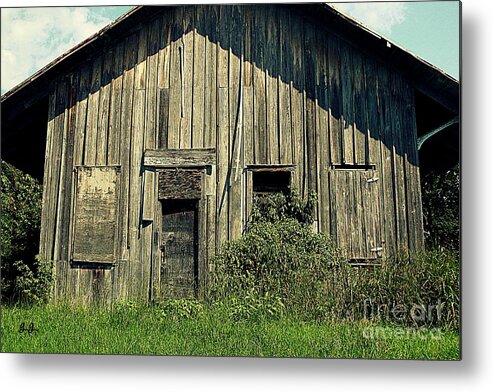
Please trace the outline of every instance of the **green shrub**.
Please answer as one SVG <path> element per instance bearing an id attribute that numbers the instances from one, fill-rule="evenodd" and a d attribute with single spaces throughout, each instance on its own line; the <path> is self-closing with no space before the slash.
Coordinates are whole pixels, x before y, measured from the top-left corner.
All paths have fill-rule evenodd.
<path id="1" fill-rule="evenodd" d="M 214 269 L 211 278 L 208 297 L 212 300 L 220 300 L 226 298 L 251 298 L 254 292 L 258 299 L 268 295 L 280 298 L 288 312 L 304 319 L 324 319 L 331 299 L 327 282 L 334 273 L 333 269 L 342 261 L 329 238 L 323 234 L 314 233 L 311 227 L 292 219 L 286 219 L 275 222 L 259 221 L 252 225 L 241 239 L 226 243 L 220 253 L 213 259 Z"/>
<path id="2" fill-rule="evenodd" d="M 251 223 L 262 221 L 273 222 L 288 219 L 293 219 L 304 224 L 312 224 L 314 219 L 314 209 L 317 203 L 317 194 L 314 192 L 309 193 L 306 202 L 300 195 L 296 189 L 290 189 L 288 192 L 271 194 L 267 196 L 254 195 L 254 203 L 250 219 Z"/>
<path id="3" fill-rule="evenodd" d="M 46 303 L 49 300 L 54 279 L 54 266 L 53 262 L 49 260 L 45 260 L 39 256 L 36 256 L 34 262 L 31 267 L 26 263 L 22 261 L 14 262 L 13 267 L 15 271 L 15 283 L 13 289 L 14 297 L 22 304 L 33 304 L 37 305 Z"/>
<path id="4" fill-rule="evenodd" d="M 35 256 L 38 252 L 40 231 L 42 187 L 34 178 L 18 170 L 2 160 L 1 165 L 1 205 L 0 224 L 1 264 L 1 294 L 4 301 L 14 301 L 18 300 L 27 301 L 31 299 L 37 302 L 40 293 L 44 291 L 44 287 L 26 287 L 27 284 L 43 284 L 46 275 L 38 276 L 38 272 L 44 274 L 44 266 L 48 263 L 36 260 Z M 23 287 L 15 288 L 18 283 Z"/>
<path id="5" fill-rule="evenodd" d="M 175 319 L 173 320 L 182 319 L 187 319 L 199 317 L 204 314 L 204 305 L 199 301 L 195 299 L 167 299 L 162 306 L 162 316 L 166 318 Z"/>

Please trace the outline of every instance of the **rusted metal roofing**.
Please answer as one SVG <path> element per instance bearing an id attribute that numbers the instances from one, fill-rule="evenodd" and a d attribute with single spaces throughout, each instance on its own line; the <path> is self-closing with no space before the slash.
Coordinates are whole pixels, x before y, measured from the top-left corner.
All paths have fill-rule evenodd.
<path id="1" fill-rule="evenodd" d="M 430 63 L 410 52 L 400 47 L 386 38 L 374 32 L 355 20 L 340 12 L 330 5 L 325 3 L 300 4 L 286 5 L 304 13 L 309 17 L 334 33 L 351 42 L 367 53 L 375 55 L 388 62 L 408 76 L 418 90 L 432 98 L 452 112 L 459 113 L 460 91 L 459 82 L 451 76 Z M 46 88 L 50 82 L 59 72 L 85 60 L 91 52 L 101 48 L 107 43 L 120 36 L 129 34 L 138 29 L 141 24 L 158 11 L 160 6 L 136 6 L 95 34 L 80 43 L 51 62 L 31 76 L 1 96 L 3 118 L 10 118 L 27 108 L 47 94 Z"/>

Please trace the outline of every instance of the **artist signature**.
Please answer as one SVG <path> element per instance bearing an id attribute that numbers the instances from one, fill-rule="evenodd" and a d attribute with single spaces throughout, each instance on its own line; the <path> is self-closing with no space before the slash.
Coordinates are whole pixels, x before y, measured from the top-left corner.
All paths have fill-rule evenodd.
<path id="1" fill-rule="evenodd" d="M 26 333 L 26 334 L 30 335 L 35 333 L 39 331 L 38 330 L 35 326 L 34 322 L 26 323 L 22 322 L 19 327 L 19 328 L 18 332 L 22 334 Z"/>

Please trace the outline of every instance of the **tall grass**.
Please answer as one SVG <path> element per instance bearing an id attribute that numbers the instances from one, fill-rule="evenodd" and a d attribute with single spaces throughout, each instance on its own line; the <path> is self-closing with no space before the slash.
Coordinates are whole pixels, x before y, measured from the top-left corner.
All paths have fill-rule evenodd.
<path id="1" fill-rule="evenodd" d="M 301 322 L 288 316 L 260 320 L 236 321 L 222 307 L 210 307 L 203 305 L 200 311 L 178 316 L 176 312 L 163 311 L 163 307 L 117 306 L 110 311 L 91 307 L 87 308 L 49 305 L 45 307 L 21 308 L 4 308 L 2 314 L 2 352 L 120 354 L 161 355 L 284 357 L 337 358 L 375 358 L 432 359 L 454 360 L 460 358 L 458 335 L 452 331 L 411 329 L 407 328 L 383 327 L 379 324 L 364 322 L 339 322 L 323 323 Z M 37 330 L 31 333 L 18 331 L 22 322 L 27 326 L 32 322 Z"/>
<path id="2" fill-rule="evenodd" d="M 399 324 L 411 326 L 438 326 L 459 330 L 459 319 L 460 265 L 458 252 L 429 251 L 418 255 L 413 258 L 405 257 L 384 260 L 382 265 L 371 268 L 357 269 L 349 267 L 344 268 L 333 276 L 329 289 L 333 302 L 334 316 L 339 318 L 356 319 L 363 317 L 394 322 Z"/>

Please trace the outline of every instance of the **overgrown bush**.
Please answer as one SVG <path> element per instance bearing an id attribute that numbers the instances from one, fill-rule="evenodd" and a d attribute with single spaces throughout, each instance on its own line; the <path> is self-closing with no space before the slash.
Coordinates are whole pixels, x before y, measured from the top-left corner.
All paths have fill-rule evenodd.
<path id="1" fill-rule="evenodd" d="M 225 244 L 221 252 L 212 261 L 215 270 L 211 277 L 208 298 L 212 300 L 218 300 L 226 298 L 254 298 L 253 293 L 256 293 L 256 298 L 265 298 L 266 294 L 274 298 L 280 298 L 287 311 L 300 317 L 320 318 L 327 308 L 329 298 L 326 283 L 334 266 L 341 261 L 333 244 L 326 235 L 313 232 L 310 226 L 313 206 L 313 196 L 305 203 L 296 192 L 286 193 L 263 198 L 262 203 L 254 208 L 250 225 L 242 238 Z"/>
<path id="2" fill-rule="evenodd" d="M 214 268 L 210 280 L 208 298 L 211 302 L 220 301 L 230 307 L 230 316 L 237 320 L 259 318 L 261 314 L 270 312 L 271 316 L 280 317 L 285 314 L 304 320 L 323 321 L 336 319 L 357 320 L 365 318 L 412 326 L 444 326 L 456 328 L 459 324 L 459 258 L 456 252 L 429 252 L 412 259 L 402 257 L 383 261 L 382 265 L 358 268 L 341 258 L 340 253 L 327 235 L 314 233 L 310 225 L 310 219 L 300 218 L 311 216 L 310 208 L 295 194 L 290 195 L 276 195 L 262 199 L 263 205 L 255 207 L 253 218 L 244 236 L 240 239 L 226 243 L 219 254 L 212 261 Z M 291 209 L 281 205 L 292 197 L 297 208 Z"/>
<path id="3" fill-rule="evenodd" d="M 441 248 L 458 250 L 460 243 L 460 171 L 459 164 L 452 169 L 440 174 L 431 172 L 422 179 L 422 193 L 425 236 L 426 243 L 429 248 Z"/>
<path id="4" fill-rule="evenodd" d="M 33 302 L 38 303 L 46 300 L 51 282 L 51 269 L 52 263 L 35 257 L 38 251 L 39 243 L 41 211 L 42 187 L 34 178 L 18 170 L 8 163 L 1 161 L 1 206 L 0 229 L 1 257 L 1 293 L 3 301 L 20 301 L 24 303 Z"/>

